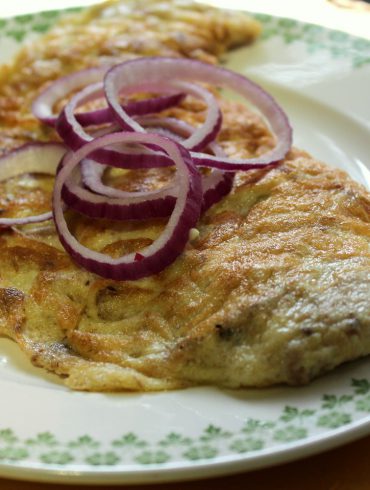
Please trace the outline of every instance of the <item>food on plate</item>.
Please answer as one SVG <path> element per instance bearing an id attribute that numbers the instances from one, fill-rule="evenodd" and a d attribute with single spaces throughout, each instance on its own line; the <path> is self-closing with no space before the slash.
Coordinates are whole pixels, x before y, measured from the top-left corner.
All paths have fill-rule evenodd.
<path id="1" fill-rule="evenodd" d="M 78 107 L 79 92 L 69 100 L 57 101 L 54 114 L 44 103 L 64 75 L 75 77 L 78 70 L 111 64 L 119 74 L 129 66 L 149 66 L 155 54 L 159 63 L 175 64 L 174 56 L 181 58 L 179 65 L 196 70 L 183 56 L 213 64 L 226 48 L 251 41 L 258 33 L 258 24 L 239 13 L 230 14 L 183 2 L 168 3 L 160 2 L 110 2 L 64 21 L 43 39 L 24 49 L 11 67 L 3 70 L 0 87 L 1 143 L 5 155 L 0 162 L 1 231 L 0 236 L 0 333 L 14 339 L 34 364 L 62 376 L 69 388 L 92 391 L 163 390 L 208 383 L 225 387 L 268 386 L 280 383 L 303 384 L 342 363 L 370 353 L 370 194 L 340 170 L 329 168 L 301 150 L 290 148 L 290 129 L 283 114 L 268 98 L 268 107 L 253 99 L 265 117 L 238 101 L 228 100 L 211 87 L 193 88 L 190 96 L 179 90 L 155 94 L 132 100 L 120 100 L 108 91 L 108 100 L 126 125 L 132 121 L 120 110 L 139 111 L 148 104 L 162 111 L 153 118 L 136 119 L 157 135 L 134 126 L 135 132 L 99 134 L 88 144 L 76 137 L 76 127 L 93 116 L 106 123 L 107 114 L 84 89 L 84 112 L 74 117 L 74 101 Z M 73 206 L 73 184 L 79 179 L 97 195 L 109 189 L 115 199 L 118 192 L 162 192 L 166 187 L 177 196 L 171 204 L 174 214 L 182 198 L 172 165 L 137 169 L 109 168 L 103 174 L 87 160 L 81 164 L 81 175 L 66 188 L 67 174 L 90 150 L 102 149 L 116 142 L 149 143 L 145 151 L 160 162 L 170 156 L 181 169 L 194 169 L 200 150 L 204 161 L 228 162 L 233 173 L 218 169 L 222 190 L 215 199 L 204 184 L 215 176 L 214 167 L 193 172 L 188 180 L 199 214 L 188 226 L 188 238 L 178 256 L 154 273 L 123 281 L 106 274 L 106 268 L 92 272 L 88 261 L 82 268 L 76 255 L 65 252 L 60 194 L 69 206 Z M 146 259 L 146 251 L 166 229 L 169 215 L 147 210 L 147 219 L 93 219 L 73 209 L 64 210 L 70 233 L 86 248 L 115 259 L 132 253 L 138 265 Z M 213 111 L 216 142 L 199 139 L 210 95 L 222 111 L 222 124 L 217 110 Z M 30 155 L 40 155 L 50 151 L 48 160 L 38 159 L 33 173 L 25 175 Z M 11 228 L 6 220 L 36 215 L 34 222 L 17 222 Z M 57 132 L 69 146 L 78 144 L 58 163 L 64 151 Z M 50 212 L 53 192 L 55 223 L 39 216 Z M 248 170 L 238 168 L 254 159 L 264 164 Z M 265 160 L 282 147 L 282 162 Z M 205 147 L 182 149 L 193 136 L 193 144 Z M 24 171 L 19 175 L 9 161 L 15 161 Z M 207 90 L 203 101 L 193 91 Z M 54 172 L 59 163 L 57 182 L 47 171 Z M 89 39 L 87 48 L 82 42 L 71 42 L 76 39 Z M 8 151 L 30 141 L 31 145 Z M 106 153 L 90 154 L 106 159 Z M 145 55 L 141 60 L 124 62 Z"/>
<path id="2" fill-rule="evenodd" d="M 110 66 L 127 59 L 132 59 L 137 57 L 158 55 L 174 57 L 185 57 L 213 63 L 220 59 L 228 49 L 251 43 L 259 34 L 261 29 L 260 24 L 248 15 L 230 11 L 222 11 L 201 4 L 186 0 L 138 0 L 116 1 L 112 0 L 92 7 L 77 14 L 67 15 L 48 33 L 35 42 L 26 43 L 11 65 L 0 70 L 0 126 L 2 130 L 1 153 L 26 141 L 32 141 L 36 139 L 47 139 L 54 134 L 36 120 L 30 110 L 33 100 L 50 81 L 83 68 L 103 65 Z"/>

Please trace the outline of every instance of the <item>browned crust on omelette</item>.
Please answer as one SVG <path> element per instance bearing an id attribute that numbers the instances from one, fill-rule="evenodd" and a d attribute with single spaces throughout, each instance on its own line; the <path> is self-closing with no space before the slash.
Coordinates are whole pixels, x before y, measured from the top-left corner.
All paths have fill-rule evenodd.
<path id="1" fill-rule="evenodd" d="M 13 64 L 0 70 L 0 130 L 2 127 L 2 152 L 25 140 L 46 139 L 56 136 L 47 127 L 39 125 L 30 112 L 31 104 L 35 97 L 50 81 L 86 67 L 105 65 L 110 67 L 120 61 L 141 56 L 158 55 L 176 57 L 187 57 L 214 63 L 229 49 L 241 45 L 249 44 L 257 37 L 260 31 L 259 23 L 247 15 L 218 10 L 211 7 L 184 0 L 127 0 L 123 2 L 112 0 L 83 11 L 79 14 L 69 15 L 39 41 L 26 45 L 17 56 Z"/>
<path id="2" fill-rule="evenodd" d="M 74 389 L 97 391 L 169 389 L 204 383 L 230 387 L 267 386 L 279 383 L 302 384 L 344 362 L 369 354 L 370 348 L 370 194 L 341 171 L 324 165 L 302 151 L 293 149 L 281 165 L 271 170 L 238 173 L 232 193 L 202 215 L 198 227 L 200 235 L 172 265 L 159 274 L 139 281 L 114 281 L 102 279 L 77 267 L 63 250 L 51 225 L 22 230 L 22 234 L 5 229 L 0 236 L 0 332 L 16 340 L 34 363 L 64 377 L 66 385 Z M 95 221 L 70 213 L 68 217 L 71 229 L 82 243 L 94 249 L 117 255 L 145 246 L 158 235 L 164 224 L 162 219 L 124 223 Z M 261 154 L 275 143 L 259 118 L 237 103 L 223 102 L 224 124 L 218 141 L 229 154 L 244 157 Z M 52 179 L 29 176 L 0 183 L 1 204 L 4 217 L 46 208 L 51 193 Z M 106 181 L 128 190 L 156 187 L 171 177 L 170 170 L 152 170 L 147 172 L 111 172 Z M 169 112 L 196 124 L 203 117 L 198 105 L 192 100 Z"/>
<path id="3" fill-rule="evenodd" d="M 301 384 L 345 361 L 367 354 L 370 348 L 369 327 L 370 250 L 369 197 L 367 192 L 341 171 L 328 168 L 301 151 L 293 150 L 282 166 L 268 172 L 240 173 L 232 193 L 203 216 L 198 227 L 200 235 L 174 264 L 156 276 L 133 282 L 118 282 L 102 279 L 78 269 L 62 251 L 49 245 L 41 232 L 35 233 L 38 241 L 9 233 L 2 234 L 2 297 L 3 332 L 17 340 L 35 363 L 67 377 L 65 383 L 74 389 L 103 390 L 137 389 L 142 390 L 165 389 L 200 383 L 212 383 L 224 386 L 262 386 L 280 383 Z M 79 218 L 74 232 L 82 242 L 98 249 L 127 246 L 155 236 L 163 225 L 162 220 L 152 220 L 142 224 L 93 223 Z M 241 107 L 229 104 L 229 115 L 234 110 L 240 113 Z"/>

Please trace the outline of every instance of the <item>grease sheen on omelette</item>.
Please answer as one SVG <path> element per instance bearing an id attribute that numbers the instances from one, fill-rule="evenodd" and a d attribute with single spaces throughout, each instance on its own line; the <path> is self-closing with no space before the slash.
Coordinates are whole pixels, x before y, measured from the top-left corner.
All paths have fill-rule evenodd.
<path id="1" fill-rule="evenodd" d="M 200 235 L 172 265 L 157 275 L 137 281 L 114 281 L 103 279 L 76 266 L 61 247 L 52 224 L 22 229 L 22 234 L 7 230 L 0 233 L 0 332 L 14 339 L 35 364 L 65 377 L 65 383 L 71 388 L 89 390 L 159 390 L 205 383 L 231 387 L 272 385 L 278 383 L 302 384 L 346 361 L 366 355 L 370 352 L 370 202 L 368 192 L 342 172 L 323 165 L 301 150 L 293 149 L 282 164 L 273 170 L 237 173 L 232 193 L 202 215 L 198 227 Z M 211 10 L 209 14 L 197 7 L 178 2 L 167 20 L 166 40 L 156 35 L 157 29 L 144 24 L 150 39 L 157 39 L 156 52 L 162 54 L 170 43 L 173 54 L 199 57 L 212 62 L 229 46 L 250 40 L 258 30 L 249 20 Z M 18 59 L 24 62 L 24 74 L 15 73 L 14 68 L 3 75 L 0 91 L 1 137 L 5 149 L 30 139 L 49 138 L 52 134 L 38 124 L 29 113 L 29 105 L 36 88 L 54 77 L 48 72 L 33 86 L 25 74 L 34 68 L 31 50 L 25 50 Z M 70 212 L 68 218 L 72 230 L 82 244 L 115 256 L 145 247 L 159 234 L 164 224 L 162 219 L 122 223 L 90 220 Z M 73 69 L 107 60 L 106 44 L 101 41 L 108 28 L 109 10 L 121 3 L 114 3 L 104 8 L 98 7 L 53 30 L 49 37 L 52 47 L 38 43 L 36 52 L 48 65 L 57 54 L 62 63 L 54 76 L 59 76 L 66 71 L 62 61 L 71 40 L 98 30 L 97 38 L 90 41 L 89 48 L 72 63 Z M 261 154 L 275 143 L 260 119 L 238 103 L 223 101 L 224 122 L 219 141 L 229 155 L 244 157 Z M 53 178 L 31 175 L 0 183 L 0 198 L 4 217 L 48 210 Z M 169 170 L 153 170 L 145 172 L 113 172 L 106 176 L 107 182 L 128 190 L 155 188 L 172 177 Z M 109 59 L 148 53 L 133 50 L 136 33 L 109 39 Z M 195 17 L 219 28 L 206 30 L 198 23 L 198 41 L 193 40 L 192 51 L 184 53 L 181 37 L 177 36 L 178 23 L 196 25 Z M 190 100 L 168 113 L 197 124 L 202 119 L 202 107 Z M 13 109 L 6 108 L 6 96 L 20 83 L 26 83 L 28 95 L 15 100 Z M 164 2 L 151 2 L 154 26 L 163 13 Z M 140 26 L 145 16 L 137 8 L 132 17 Z M 112 23 L 118 29 L 115 16 Z"/>

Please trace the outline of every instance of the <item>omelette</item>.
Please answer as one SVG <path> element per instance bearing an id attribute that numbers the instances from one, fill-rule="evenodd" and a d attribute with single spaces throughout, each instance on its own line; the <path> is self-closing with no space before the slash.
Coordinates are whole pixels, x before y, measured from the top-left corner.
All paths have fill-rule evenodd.
<path id="1" fill-rule="evenodd" d="M 370 354 L 370 194 L 342 171 L 324 165 L 303 151 L 293 148 L 278 167 L 236 173 L 232 192 L 203 213 L 197 225 L 199 235 L 192 238 L 176 261 L 158 274 L 134 281 L 107 280 L 79 267 L 62 248 L 52 222 L 6 229 L 0 231 L 0 334 L 14 340 L 35 365 L 60 375 L 70 389 L 94 391 L 155 391 L 205 384 L 231 388 L 268 386 L 279 384 L 301 385 L 343 363 Z M 3 154 L 26 142 L 57 140 L 54 130 L 39 123 L 30 112 L 32 101 L 51 80 L 85 67 L 116 63 L 129 58 L 156 54 L 194 58 L 215 64 L 228 49 L 254 41 L 261 27 L 246 15 L 224 12 L 183 1 L 167 2 L 134 0 L 130 2 L 109 2 L 68 17 L 43 37 L 21 51 L 12 65 L 3 68 L 0 74 L 0 150 Z M 143 248 L 154 241 L 167 222 L 162 218 L 122 222 L 90 219 L 70 210 L 67 215 L 70 230 L 83 245 L 115 257 Z M 217 141 L 228 155 L 243 158 L 262 155 L 276 143 L 261 117 L 238 102 L 220 100 L 224 122 Z M 23 216 L 49 211 L 54 180 L 52 176 L 28 174 L 0 182 L 1 217 Z M 105 173 L 105 183 L 127 191 L 156 189 L 172 179 L 172 168 L 141 170 L 112 170 Z M 202 121 L 204 108 L 199 101 L 187 97 L 178 107 L 167 109 L 163 115 L 177 117 L 196 126 Z"/>

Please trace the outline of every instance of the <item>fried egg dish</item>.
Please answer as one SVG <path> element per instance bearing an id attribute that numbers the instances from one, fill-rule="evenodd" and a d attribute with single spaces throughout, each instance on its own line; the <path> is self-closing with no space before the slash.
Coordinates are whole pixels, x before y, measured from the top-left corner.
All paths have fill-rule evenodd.
<path id="1" fill-rule="evenodd" d="M 80 267 L 64 250 L 52 222 L 0 229 L 0 334 L 14 340 L 35 365 L 61 376 L 70 389 L 93 391 L 157 391 L 205 384 L 233 388 L 304 384 L 341 364 L 370 354 L 370 193 L 341 170 L 328 167 L 301 150 L 292 148 L 279 166 L 236 173 L 232 191 L 202 214 L 197 224 L 198 233 L 187 244 L 182 254 L 160 273 L 134 281 L 105 279 Z M 32 100 L 54 79 L 83 68 L 116 63 L 141 56 L 160 55 L 191 58 L 215 64 L 228 49 L 253 42 L 261 30 L 257 22 L 248 17 L 182 1 L 170 2 L 133 0 L 109 2 L 65 18 L 46 35 L 22 49 L 12 64 L 0 70 L 0 151 L 4 154 L 26 142 L 58 140 L 55 130 L 40 123 L 31 112 Z M 165 217 L 136 221 L 93 220 L 73 211 L 67 211 L 69 228 L 82 245 L 114 257 L 141 249 L 154 241 L 166 224 Z M 223 122 L 217 142 L 226 154 L 240 159 L 263 155 L 275 145 L 275 139 L 260 116 L 240 103 L 221 99 Z M 0 182 L 0 217 L 16 217 L 47 212 L 50 208 L 54 177 L 45 175 L 26 174 Z M 156 190 L 170 181 L 174 172 L 169 167 L 144 170 L 108 170 L 104 176 L 106 184 L 125 191 Z M 163 117 L 174 117 L 196 126 L 204 119 L 204 105 L 193 97 L 186 97 L 178 106 L 164 110 Z"/>

